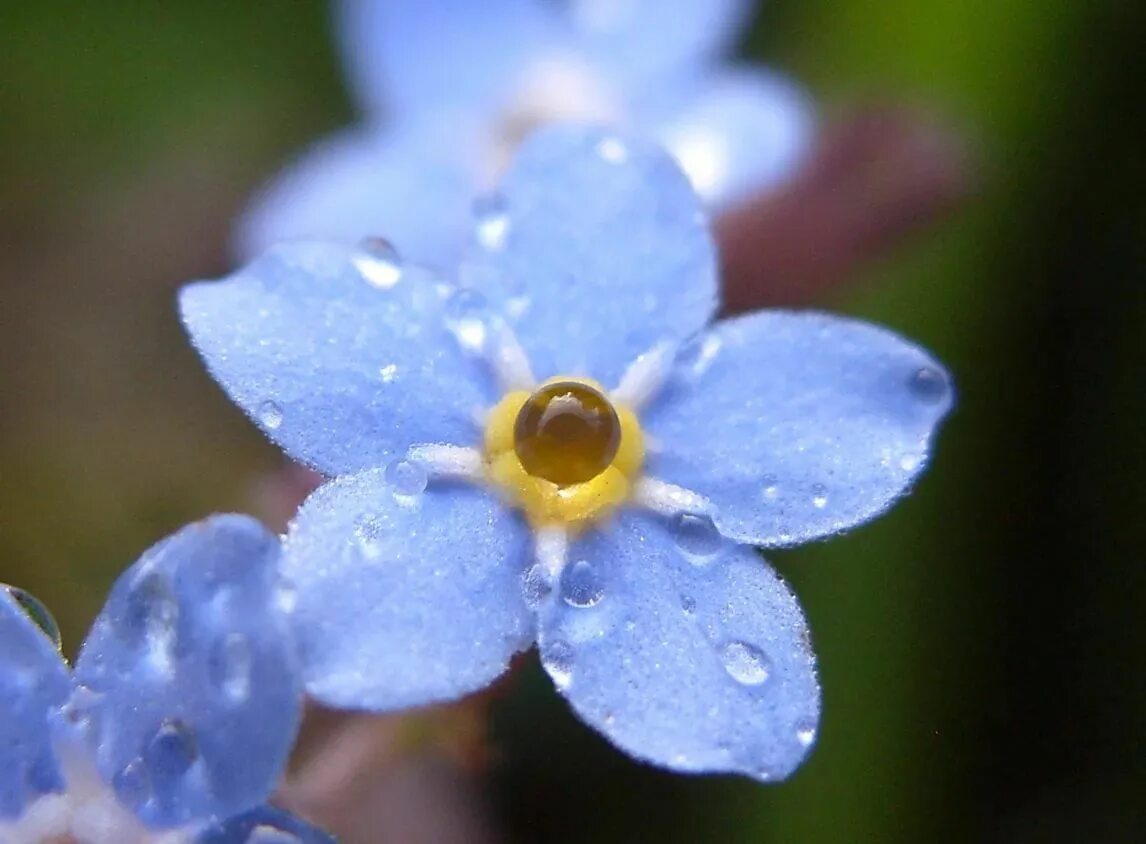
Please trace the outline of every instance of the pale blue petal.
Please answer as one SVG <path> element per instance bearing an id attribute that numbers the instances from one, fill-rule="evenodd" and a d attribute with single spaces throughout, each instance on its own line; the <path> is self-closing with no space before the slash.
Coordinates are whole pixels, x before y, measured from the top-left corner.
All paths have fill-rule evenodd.
<path id="1" fill-rule="evenodd" d="M 75 669 L 77 691 L 56 728 L 87 745 L 102 776 L 112 784 L 121 800 L 151 825 L 169 826 L 233 815 L 265 801 L 283 772 L 300 717 L 301 683 L 286 623 L 278 577 L 279 539 L 248 516 L 217 516 L 185 528 L 152 548 L 117 581 L 82 650 Z"/>
<path id="2" fill-rule="evenodd" d="M 375 113 L 464 108 L 490 108 L 513 86 L 533 57 L 544 51 L 554 35 L 554 18 L 543 2 L 536 0 L 340 0 L 336 23 L 351 88 L 364 108 Z"/>
<path id="3" fill-rule="evenodd" d="M 680 341 L 703 326 L 713 312 L 717 298 L 715 250 L 701 202 L 676 164 L 664 151 L 646 141 L 593 127 L 560 125 L 543 128 L 524 143 L 500 190 L 503 235 L 474 260 L 489 276 L 487 283 L 502 296 L 510 321 L 539 379 L 555 375 L 589 375 L 612 386 L 636 357 L 663 342 Z"/>
<path id="4" fill-rule="evenodd" d="M 724 206 L 775 187 L 793 175 L 811 148 L 815 121 L 811 100 L 789 80 L 764 70 L 746 68 L 702 77 L 685 86 L 667 86 L 640 118 L 683 166 L 695 188 L 711 206 Z"/>
<path id="5" fill-rule="evenodd" d="M 785 546 L 809 541 L 854 527 L 880 514 L 909 489 L 929 458 L 933 433 L 952 405 L 953 393 L 948 374 L 929 354 L 890 332 L 863 322 L 819 313 L 766 311 L 723 322 L 683 350 L 668 388 L 643 420 L 656 449 L 646 465 L 649 475 L 704 495 L 710 502 L 709 514 L 726 536 L 761 546 Z"/>
<path id="6" fill-rule="evenodd" d="M 792 591 L 752 549 L 723 540 L 709 522 L 669 526 L 652 515 L 629 511 L 605 528 L 588 533 L 574 544 L 560 583 L 540 613 L 540 646 L 544 666 L 579 715 L 629 755 L 678 771 L 694 773 L 740 773 L 762 780 L 783 779 L 799 765 L 814 741 L 820 710 L 820 693 L 805 618 Z"/>
<path id="7" fill-rule="evenodd" d="M 263 805 L 230 819 L 199 834 L 196 839 L 197 844 L 336 844 L 335 839 L 288 812 L 270 805 Z"/>
<path id="8" fill-rule="evenodd" d="M 402 471 L 374 470 L 338 479 L 315 492 L 302 507 L 291 528 L 284 556 L 284 570 L 299 598 L 294 617 L 308 693 L 334 707 L 387 711 L 455 699 L 485 686 L 504 671 L 512 655 L 532 645 L 535 623 L 522 595 L 521 573 L 530 554 L 530 533 L 521 520 L 487 492 L 473 485 L 425 481 L 409 463 Z"/>
<path id="9" fill-rule="evenodd" d="M 48 712 L 67 700 L 71 687 L 68 670 L 53 642 L 48 639 L 4 588 L 0 586 L 0 823 L 17 819 L 30 802 L 45 793 L 62 790 L 64 784 L 52 750 L 48 724 Z"/>
<path id="10" fill-rule="evenodd" d="M 459 139 L 456 125 L 448 135 L 438 126 L 424 121 L 387 131 L 355 129 L 339 133 L 314 147 L 264 188 L 240 221 L 237 236 L 239 254 L 249 260 L 279 241 L 317 238 L 355 244 L 369 237 L 385 237 L 409 261 L 436 266 L 452 266 L 469 232 L 469 203 L 473 194 L 472 145 Z"/>
<path id="11" fill-rule="evenodd" d="M 464 356 L 446 326 L 447 302 L 426 273 L 397 265 L 385 251 L 378 254 L 333 244 L 293 243 L 279 246 L 222 282 L 192 284 L 181 292 L 182 319 L 210 371 L 237 404 L 293 458 L 330 476 L 385 464 L 391 455 L 419 442 L 476 443 L 479 435 L 474 417 L 490 400 L 484 367 Z"/>
<path id="12" fill-rule="evenodd" d="M 629 88 L 652 82 L 683 67 L 699 64 L 730 48 L 747 22 L 754 4 L 746 0 L 569 0 L 563 0 L 568 7 L 567 18 L 575 31 L 578 44 L 608 69 L 612 77 L 623 80 Z"/>

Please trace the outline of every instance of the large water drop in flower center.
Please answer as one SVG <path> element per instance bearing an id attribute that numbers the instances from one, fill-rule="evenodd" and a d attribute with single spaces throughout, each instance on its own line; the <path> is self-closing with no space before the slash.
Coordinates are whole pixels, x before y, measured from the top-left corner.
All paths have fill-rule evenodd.
<path id="1" fill-rule="evenodd" d="M 514 430 L 515 450 L 523 468 L 531 475 L 545 479 L 562 486 L 585 482 L 597 476 L 611 464 L 619 448 L 621 437 L 621 425 L 615 409 L 602 393 L 590 385 L 575 381 L 562 381 L 542 386 L 526 401 L 517 417 Z"/>

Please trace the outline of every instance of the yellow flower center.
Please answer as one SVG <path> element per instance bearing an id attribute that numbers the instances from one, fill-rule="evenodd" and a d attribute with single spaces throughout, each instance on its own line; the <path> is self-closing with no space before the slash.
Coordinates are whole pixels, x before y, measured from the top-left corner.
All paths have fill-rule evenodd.
<path id="1" fill-rule="evenodd" d="M 521 508 L 534 526 L 563 525 L 570 527 L 582 526 L 612 511 L 626 499 L 644 460 L 643 434 L 635 414 L 628 408 L 611 402 L 599 385 L 585 379 L 560 377 L 546 382 L 532 393 L 521 391 L 510 392 L 491 410 L 485 432 L 485 458 L 489 477 Z"/>

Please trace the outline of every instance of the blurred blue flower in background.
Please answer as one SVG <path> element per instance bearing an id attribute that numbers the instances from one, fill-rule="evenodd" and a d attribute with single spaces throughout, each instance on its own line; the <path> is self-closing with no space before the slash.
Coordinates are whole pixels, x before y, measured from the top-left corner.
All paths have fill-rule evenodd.
<path id="1" fill-rule="evenodd" d="M 277 241 L 316 236 L 350 243 L 382 233 L 410 259 L 440 267 L 450 266 L 466 243 L 470 201 L 494 185 L 522 139 L 541 124 L 562 119 L 606 123 L 650 134 L 673 153 L 708 204 L 721 207 L 776 185 L 793 171 L 808 147 L 812 131 L 812 110 L 804 94 L 788 81 L 755 65 L 726 65 L 724 57 L 752 9 L 748 0 L 435 0 L 345 0 L 338 5 L 337 27 L 352 89 L 367 118 L 364 125 L 345 130 L 319 144 L 266 189 L 245 216 L 239 230 L 239 252 L 250 258 Z"/>
<path id="2" fill-rule="evenodd" d="M 284 771 L 300 718 L 301 685 L 287 627 L 284 594 L 278 584 L 280 540 L 253 520 L 243 516 L 218 516 L 185 528 L 152 548 L 117 580 L 70 673 L 54 643 L 6 590 L 0 595 L 0 842 L 19 844 L 61 839 L 86 844 L 201 841 L 222 844 L 331 841 L 328 837 L 280 811 L 263 805 Z"/>
<path id="3" fill-rule="evenodd" d="M 814 744 L 821 700 L 808 630 L 795 596 L 751 546 L 781 547 L 828 537 L 876 517 L 906 491 L 925 465 L 935 428 L 951 406 L 952 392 L 945 370 L 922 350 L 875 326 L 818 313 L 763 311 L 708 325 L 718 309 L 716 257 L 702 202 L 673 159 L 646 141 L 593 128 L 551 125 L 524 144 L 499 193 L 481 203 L 475 250 L 451 286 L 400 260 L 386 245 L 283 244 L 223 282 L 193 284 L 182 293 L 182 318 L 210 370 L 229 394 L 290 456 L 334 479 L 312 495 L 291 527 L 283 567 L 297 593 L 295 620 L 308 692 L 334 706 L 389 711 L 456 698 L 483 687 L 504 671 L 512 655 L 537 643 L 545 669 L 581 717 L 634 757 L 684 772 L 738 772 L 764 781 L 788 776 Z"/>

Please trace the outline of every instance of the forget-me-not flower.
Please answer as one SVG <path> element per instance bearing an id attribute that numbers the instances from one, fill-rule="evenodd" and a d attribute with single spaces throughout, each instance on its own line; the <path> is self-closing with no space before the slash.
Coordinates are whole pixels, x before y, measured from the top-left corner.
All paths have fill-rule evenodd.
<path id="1" fill-rule="evenodd" d="M 352 89 L 367 118 L 365 124 L 339 133 L 318 145 L 264 190 L 239 227 L 240 251 L 250 258 L 279 240 L 307 237 L 334 238 L 348 243 L 383 233 L 407 258 L 437 266 L 450 266 L 464 244 L 472 198 L 493 186 L 520 140 L 541 124 L 557 120 L 606 122 L 650 135 L 672 152 L 710 205 L 723 206 L 776 185 L 792 172 L 809 146 L 813 122 L 808 101 L 794 85 L 759 66 L 727 64 L 724 56 L 753 8 L 747 0 L 344 0 L 338 4 L 337 27 Z"/>
<path id="2" fill-rule="evenodd" d="M 301 684 L 278 579 L 281 541 L 252 519 L 242 516 L 218 516 L 185 528 L 152 548 L 117 580 L 71 672 L 56 647 L 7 590 L 0 590 L 0 843 L 39 844 L 48 840 L 82 844 L 321 844 L 332 840 L 304 823 L 264 803 L 283 772 L 300 717 Z"/>
<path id="3" fill-rule="evenodd" d="M 765 781 L 790 774 L 814 742 L 821 702 L 808 629 L 795 596 L 751 546 L 789 546 L 833 535 L 877 516 L 908 489 L 927 459 L 933 431 L 952 403 L 948 375 L 927 353 L 879 327 L 818 313 L 763 311 L 709 325 L 718 307 L 716 258 L 702 203 L 673 159 L 645 141 L 595 129 L 554 125 L 531 138 L 477 225 L 479 246 L 452 286 L 398 260 L 384 245 L 283 244 L 223 282 L 194 284 L 182 292 L 182 318 L 210 370 L 237 403 L 292 457 L 334 479 L 310 496 L 292 526 L 284 553 L 284 572 L 297 592 L 296 623 L 308 692 L 334 706 L 390 711 L 459 697 L 491 682 L 515 654 L 537 642 L 545 669 L 580 716 L 633 756 L 684 772 L 739 772 Z"/>

